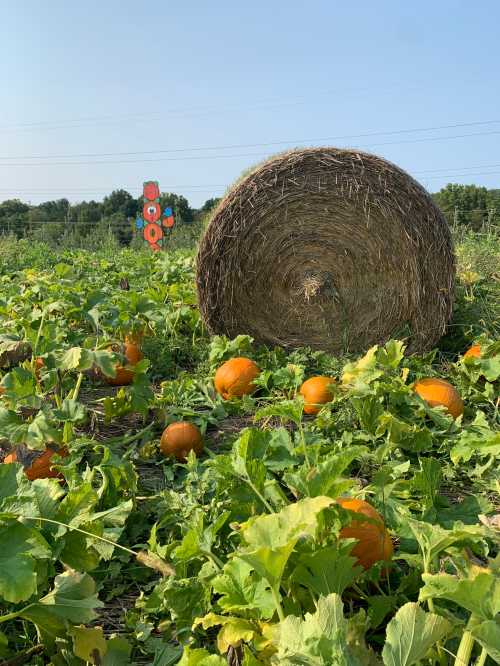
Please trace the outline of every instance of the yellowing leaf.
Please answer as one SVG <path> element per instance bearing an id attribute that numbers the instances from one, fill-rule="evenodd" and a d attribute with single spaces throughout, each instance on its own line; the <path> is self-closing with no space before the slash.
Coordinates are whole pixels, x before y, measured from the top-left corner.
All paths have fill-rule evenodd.
<path id="1" fill-rule="evenodd" d="M 216 626 L 221 625 L 221 629 L 218 634 L 217 643 L 219 651 L 224 654 L 230 646 L 235 647 L 242 642 L 251 642 L 258 632 L 254 623 L 244 619 L 235 617 L 218 615 L 214 613 L 209 613 L 202 618 L 196 618 L 193 628 L 200 624 L 206 629 Z"/>
<path id="2" fill-rule="evenodd" d="M 84 626 L 72 627 L 70 631 L 73 641 L 73 651 L 76 656 L 84 660 L 92 663 L 96 663 L 98 659 L 106 654 L 107 650 L 106 641 L 101 627 L 88 628 Z"/>

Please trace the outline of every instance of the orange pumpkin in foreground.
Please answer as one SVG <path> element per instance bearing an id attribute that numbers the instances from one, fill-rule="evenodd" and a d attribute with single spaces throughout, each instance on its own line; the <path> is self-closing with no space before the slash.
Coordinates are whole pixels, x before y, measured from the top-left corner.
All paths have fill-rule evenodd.
<path id="1" fill-rule="evenodd" d="M 464 409 L 463 401 L 455 387 L 445 380 L 438 378 L 425 378 L 417 381 L 414 386 L 415 392 L 431 407 L 444 406 L 447 410 L 455 419 L 463 413 Z"/>
<path id="2" fill-rule="evenodd" d="M 393 554 L 393 544 L 380 515 L 367 501 L 351 498 L 340 498 L 336 501 L 345 509 L 361 515 L 358 520 L 355 516 L 350 524 L 342 529 L 339 534 L 340 538 L 349 538 L 358 539 L 350 553 L 357 558 L 359 564 L 366 570 L 379 561 L 389 561 Z M 363 521 L 363 515 L 377 522 Z"/>
<path id="3" fill-rule="evenodd" d="M 304 412 L 307 414 L 317 414 L 320 410 L 323 404 L 330 402 L 333 398 L 333 394 L 331 390 L 331 386 L 335 381 L 333 378 L 324 376 L 314 376 L 305 381 L 300 388 L 300 393 L 304 399 Z"/>
<path id="4" fill-rule="evenodd" d="M 260 374 L 260 370 L 254 361 L 244 357 L 236 357 L 229 360 L 219 367 L 215 375 L 214 381 L 215 389 L 224 399 L 228 399 L 232 397 L 240 397 L 247 394 L 251 394 L 255 389 L 253 382 Z"/>
<path id="5" fill-rule="evenodd" d="M 125 367 L 118 364 L 115 368 L 116 369 L 116 373 L 115 377 L 106 376 L 105 379 L 108 384 L 116 386 L 128 385 L 128 384 L 132 383 L 134 376 L 134 370 Z M 125 342 L 120 351 L 124 356 L 129 366 L 135 366 L 143 359 L 143 355 L 137 343 L 133 342 Z"/>
<path id="6" fill-rule="evenodd" d="M 174 457 L 181 462 L 186 460 L 190 451 L 193 450 L 198 457 L 203 452 L 203 439 L 200 429 L 195 425 L 189 422 L 183 421 L 171 423 L 164 431 L 161 437 L 160 444 L 160 449 L 165 456 Z"/>
<path id="7" fill-rule="evenodd" d="M 52 467 L 54 454 L 65 458 L 68 454 L 66 449 L 55 450 L 47 447 L 44 452 L 33 451 L 25 448 L 23 453 L 19 450 L 15 450 L 6 456 L 3 462 L 6 464 L 18 462 L 23 464 L 25 473 L 29 480 L 48 478 L 55 478 L 62 477 L 60 473 Z"/>
<path id="8" fill-rule="evenodd" d="M 464 353 L 464 358 L 471 357 L 480 358 L 481 354 L 481 349 L 479 344 L 476 344 L 472 346 Z"/>

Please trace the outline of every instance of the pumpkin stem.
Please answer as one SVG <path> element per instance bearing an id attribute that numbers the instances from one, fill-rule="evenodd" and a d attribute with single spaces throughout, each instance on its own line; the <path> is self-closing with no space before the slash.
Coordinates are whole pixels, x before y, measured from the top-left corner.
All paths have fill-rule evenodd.
<path id="1" fill-rule="evenodd" d="M 124 546 L 104 537 L 96 535 L 81 529 L 69 525 L 60 521 L 55 520 L 42 517 L 37 517 L 23 516 L 24 519 L 37 521 L 38 520 L 49 523 L 58 525 L 66 528 L 71 531 L 75 531 L 85 535 L 88 537 L 107 543 L 135 557 L 139 562 L 146 563 L 144 560 L 144 553 L 138 552 Z M 170 575 L 175 575 L 175 571 L 173 567 L 155 555 L 156 559 L 161 560 L 164 566 L 165 570 L 169 569 Z M 1 617 L 0 621 L 4 621 Z"/>
<path id="2" fill-rule="evenodd" d="M 271 590 L 280 622 L 284 622 L 285 618 L 285 615 L 281 604 L 279 591 L 279 587 L 278 585 L 278 590 L 275 586 L 271 586 Z"/>
<path id="3" fill-rule="evenodd" d="M 470 631 L 464 631 L 459 646 L 454 663 L 454 666 L 466 666 L 469 664 L 472 651 L 475 641 Z"/>

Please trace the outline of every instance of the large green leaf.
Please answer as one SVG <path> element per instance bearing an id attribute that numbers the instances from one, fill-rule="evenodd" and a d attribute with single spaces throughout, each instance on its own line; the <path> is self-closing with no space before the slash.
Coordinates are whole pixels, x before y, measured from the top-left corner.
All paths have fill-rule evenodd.
<path id="1" fill-rule="evenodd" d="M 431 598 L 440 598 L 449 600 L 468 610 L 477 617 L 486 620 L 494 620 L 500 611 L 500 579 L 493 572 L 478 573 L 475 577 L 462 579 L 452 575 L 443 573 L 434 575 L 428 574 L 423 574 L 422 578 L 425 584 L 421 590 L 419 599 L 423 601 Z"/>
<path id="2" fill-rule="evenodd" d="M 277 645 L 277 652 L 271 663 L 281 666 L 356 666 L 362 666 L 353 656 L 347 644 L 347 623 L 343 615 L 343 607 L 340 595 L 332 594 L 318 600 L 316 612 L 312 614 L 307 613 L 304 618 L 289 615 L 284 621 L 280 623 L 276 641 Z"/>
<path id="3" fill-rule="evenodd" d="M 217 641 L 217 645 L 220 652 L 224 654 L 228 651 L 229 647 L 237 647 L 241 642 L 250 643 L 254 638 L 258 632 L 257 625 L 253 622 L 238 617 L 218 615 L 214 613 L 209 613 L 202 618 L 196 618 L 194 626 L 201 624 L 205 630 L 217 626 L 221 627 L 218 634 Z"/>
<path id="4" fill-rule="evenodd" d="M 236 613 L 269 620 L 275 612 L 275 607 L 272 595 L 268 585 L 265 580 L 257 579 L 252 575 L 253 567 L 240 558 L 236 557 L 225 564 L 223 572 L 213 579 L 212 583 L 213 591 L 220 595 L 217 601 L 218 606 L 226 612 L 231 613 Z"/>
<path id="5" fill-rule="evenodd" d="M 326 596 L 332 593 L 342 594 L 356 579 L 362 571 L 362 567 L 356 565 L 356 558 L 349 555 L 350 545 L 342 544 L 338 547 L 330 546 L 312 553 L 300 553 L 297 566 L 292 575 L 292 579 L 319 595 Z"/>
<path id="6" fill-rule="evenodd" d="M 480 457 L 491 456 L 496 457 L 500 455 L 500 432 L 492 429 L 489 424 L 484 412 L 478 411 L 474 420 L 470 425 L 466 425 L 460 435 L 457 442 L 451 450 L 450 456 L 453 463 L 468 462 L 474 454 Z"/>
<path id="7" fill-rule="evenodd" d="M 18 522 L 14 522 L 6 525 L 0 525 L 0 542 L 2 546 L 0 550 L 0 595 L 7 601 L 15 603 L 29 599 L 36 591 L 37 583 L 36 566 L 37 560 L 50 558 L 52 553 L 50 547 L 38 530 L 29 527 Z"/>
<path id="8" fill-rule="evenodd" d="M 44 642 L 51 645 L 57 637 L 61 637 L 65 635 L 70 625 L 90 623 L 96 616 L 95 609 L 104 606 L 97 598 L 95 583 L 89 575 L 69 570 L 57 576 L 54 581 L 54 588 L 45 596 L 35 603 L 31 604 L 20 612 L 20 616 L 34 623 L 42 635 Z"/>
<path id="9" fill-rule="evenodd" d="M 265 546 L 271 549 L 281 547 L 303 536 L 314 536 L 318 523 L 318 515 L 326 508 L 334 503 L 333 498 L 322 496 L 311 498 L 305 498 L 286 507 L 277 513 L 255 517 L 241 525 L 241 533 L 244 540 L 251 547 Z"/>
<path id="10" fill-rule="evenodd" d="M 217 655 L 212 655 L 203 648 L 194 649 L 186 647 L 180 660 L 177 666 L 227 666 L 227 660 Z"/>
<path id="11" fill-rule="evenodd" d="M 73 642 L 73 651 L 76 656 L 87 662 L 101 662 L 103 657 L 107 652 L 107 643 L 102 628 L 98 627 L 89 628 L 84 626 L 74 626 L 67 632 L 71 635 Z"/>
<path id="12" fill-rule="evenodd" d="M 386 640 L 382 654 L 385 666 L 410 666 L 424 659 L 430 648 L 447 635 L 452 629 L 451 623 L 443 617 L 423 611 L 418 604 L 409 602 L 402 606 L 387 626 L 386 633 Z"/>
<path id="13" fill-rule="evenodd" d="M 451 546 L 458 543 L 477 542 L 481 540 L 484 536 L 485 532 L 481 526 L 465 525 L 457 522 L 452 529 L 447 530 L 437 525 L 411 519 L 406 520 L 417 541 L 422 551 L 424 561 L 429 565 L 433 558 L 437 556 Z"/>
<path id="14" fill-rule="evenodd" d="M 486 651 L 496 663 L 500 663 L 500 625 L 497 618 L 496 620 L 490 620 L 478 623 L 468 627 L 472 635 L 477 641 Z"/>
<path id="15" fill-rule="evenodd" d="M 285 545 L 271 549 L 265 546 L 252 551 L 243 551 L 238 553 L 239 557 L 252 566 L 253 569 L 268 582 L 270 586 L 276 589 L 278 588 L 286 565 L 295 546 L 295 540 L 291 540 Z"/>
<path id="16" fill-rule="evenodd" d="M 283 475 L 285 482 L 298 493 L 303 496 L 315 497 L 323 495 L 333 497 L 339 497 L 339 487 L 342 486 L 342 492 L 354 483 L 350 480 L 346 482 L 341 476 L 353 461 L 359 459 L 367 452 L 367 448 L 363 446 L 351 446 L 340 452 L 327 456 L 310 469 L 303 466 L 296 472 Z"/>

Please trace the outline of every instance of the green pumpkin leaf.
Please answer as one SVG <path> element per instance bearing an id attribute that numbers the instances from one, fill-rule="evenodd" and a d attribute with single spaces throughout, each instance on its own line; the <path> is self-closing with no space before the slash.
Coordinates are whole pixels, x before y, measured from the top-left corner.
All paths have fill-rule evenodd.
<path id="1" fill-rule="evenodd" d="M 193 626 L 201 625 L 205 630 L 217 626 L 221 626 L 217 639 L 217 645 L 220 652 L 225 655 L 229 648 L 237 646 L 242 642 L 248 643 L 253 640 L 257 632 L 257 625 L 250 621 L 237 617 L 218 615 L 214 613 L 209 613 L 202 618 L 197 618 Z"/>
<path id="2" fill-rule="evenodd" d="M 292 580 L 315 592 L 318 596 L 326 596 L 333 593 L 342 594 L 346 588 L 352 584 L 363 570 L 361 566 L 356 565 L 356 558 L 349 555 L 352 544 L 340 544 L 339 547 L 329 546 L 313 553 L 300 553 L 297 566 L 291 577 Z"/>
<path id="3" fill-rule="evenodd" d="M 102 666 L 127 666 L 132 663 L 130 659 L 132 650 L 131 646 L 126 639 L 120 636 L 109 638 L 106 643 L 107 649 L 105 656 L 101 661 Z"/>
<path id="4" fill-rule="evenodd" d="M 36 560 L 50 558 L 52 553 L 50 547 L 38 530 L 26 526 L 17 521 L 7 525 L 0 525 L 0 542 L 3 546 L 0 550 L 0 596 L 10 603 L 17 603 L 29 599 L 36 591 L 37 584 L 36 565 Z"/>
<path id="5" fill-rule="evenodd" d="M 318 523 L 318 515 L 326 508 L 334 504 L 334 499 L 324 496 L 320 496 L 312 498 L 306 498 L 289 505 L 277 513 L 250 518 L 247 522 L 242 524 L 240 528 L 243 539 L 248 546 L 254 547 L 265 546 L 271 549 L 283 546 L 303 536 L 314 536 Z"/>
<path id="6" fill-rule="evenodd" d="M 443 573 L 432 575 L 423 573 L 422 578 L 425 584 L 420 591 L 419 601 L 423 601 L 433 598 L 447 599 L 468 610 L 477 617 L 486 620 L 494 620 L 500 612 L 500 579 L 491 572 L 478 573 L 475 577 L 462 579 L 452 575 Z"/>
<path id="7" fill-rule="evenodd" d="M 98 627 L 88 628 L 84 626 L 77 626 L 70 629 L 68 633 L 72 637 L 73 643 L 73 653 L 79 658 L 91 663 L 102 662 L 102 658 L 107 652 L 107 643 L 102 628 Z"/>
<path id="8" fill-rule="evenodd" d="M 56 638 L 65 636 L 70 624 L 85 624 L 91 622 L 96 616 L 95 609 L 100 608 L 104 605 L 98 600 L 94 580 L 87 574 L 83 574 L 70 570 L 55 577 L 54 588 L 36 603 L 31 604 L 21 611 L 20 616 L 34 623 L 40 632 L 44 641 L 49 646 L 53 644 Z"/>
<path id="9" fill-rule="evenodd" d="M 399 609 L 387 626 L 386 633 L 386 640 L 382 654 L 384 666 L 411 666 L 418 663 L 425 658 L 429 650 L 452 630 L 452 626 L 450 622 L 441 616 L 423 611 L 417 603 L 407 603 Z"/>
<path id="10" fill-rule="evenodd" d="M 277 652 L 271 663 L 281 666 L 294 666 L 298 664 L 305 666 L 362 666 L 352 654 L 347 643 L 347 623 L 343 615 L 343 607 L 340 595 L 332 594 L 318 600 L 316 612 L 312 614 L 308 613 L 302 618 L 289 615 L 280 623 L 276 640 L 277 646 Z"/>
<path id="11" fill-rule="evenodd" d="M 217 655 L 212 655 L 203 648 L 194 649 L 186 647 L 180 660 L 176 666 L 227 666 L 227 660 Z"/>
<path id="12" fill-rule="evenodd" d="M 496 663 L 500 663 L 500 628 L 498 620 L 489 620 L 473 625 L 475 626 L 468 627 L 475 639 L 486 651 Z"/>
<path id="13" fill-rule="evenodd" d="M 212 581 L 212 589 L 220 596 L 217 601 L 218 606 L 226 612 L 248 615 L 262 619 L 270 619 L 276 610 L 271 591 L 265 580 L 256 580 L 252 574 L 253 568 L 248 562 L 236 557 L 225 564 L 222 574 L 217 575 Z"/>

